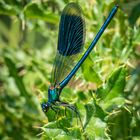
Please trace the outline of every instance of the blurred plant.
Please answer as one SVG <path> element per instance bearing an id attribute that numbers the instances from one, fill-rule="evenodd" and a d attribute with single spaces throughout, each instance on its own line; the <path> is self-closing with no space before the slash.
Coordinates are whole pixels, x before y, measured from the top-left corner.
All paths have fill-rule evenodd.
<path id="1" fill-rule="evenodd" d="M 0 88 L 0 139 L 4 140 L 7 139 L 62 139 L 119 139 L 132 139 L 136 140 L 140 139 L 139 128 L 140 130 L 140 94 L 139 96 L 140 84 L 139 82 L 140 78 L 140 29 L 139 8 L 137 8 L 140 4 L 139 0 L 131 1 L 120 1 L 120 6 L 124 11 L 119 10 L 117 14 L 100 40 L 94 50 L 90 55 L 77 74 L 77 81 L 80 85 L 76 84 L 74 89 L 67 87 L 64 90 L 61 98 L 63 100 L 76 105 L 81 115 L 84 126 L 84 132 L 81 131 L 81 127 L 75 114 L 69 110 L 62 108 L 57 114 L 51 110 L 45 116 L 41 110 L 40 105 L 41 100 L 46 99 L 51 74 L 51 69 L 53 62 L 58 31 L 58 24 L 61 11 L 66 4 L 72 0 L 41 0 L 43 1 L 19 0 L 1 0 L 0 5 Z M 85 48 L 87 48 L 103 23 L 110 10 L 114 4 L 111 0 L 105 1 L 98 0 L 88 1 L 81 0 L 77 1 L 82 7 L 83 13 L 85 17 L 87 32 Z M 39 137 L 35 136 L 40 133 Z"/>

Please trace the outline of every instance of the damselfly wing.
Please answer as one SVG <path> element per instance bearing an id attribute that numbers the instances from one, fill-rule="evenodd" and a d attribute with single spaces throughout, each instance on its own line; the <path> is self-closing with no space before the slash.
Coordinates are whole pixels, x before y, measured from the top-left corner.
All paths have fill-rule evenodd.
<path id="1" fill-rule="evenodd" d="M 58 42 L 57 53 L 56 55 L 52 73 L 51 86 L 55 86 L 54 87 L 60 83 L 72 69 L 74 66 L 76 62 L 77 55 L 82 51 L 84 45 L 85 37 L 85 23 L 82 14 L 81 8 L 75 3 L 69 3 L 64 9 L 61 15 L 61 18 L 59 28 Z"/>

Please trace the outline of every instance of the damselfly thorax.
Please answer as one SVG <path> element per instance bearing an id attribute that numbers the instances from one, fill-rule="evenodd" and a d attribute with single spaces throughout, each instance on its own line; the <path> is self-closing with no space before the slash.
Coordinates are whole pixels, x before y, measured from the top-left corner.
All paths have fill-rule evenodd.
<path id="1" fill-rule="evenodd" d="M 48 101 L 49 103 L 53 103 L 57 101 L 59 101 L 59 96 L 61 92 L 61 89 L 59 85 L 54 85 L 56 86 L 50 86 L 48 90 Z"/>

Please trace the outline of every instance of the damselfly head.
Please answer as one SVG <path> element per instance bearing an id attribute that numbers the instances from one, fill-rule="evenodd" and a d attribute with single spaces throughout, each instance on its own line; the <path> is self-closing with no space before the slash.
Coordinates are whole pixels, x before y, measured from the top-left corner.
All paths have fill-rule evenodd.
<path id="1" fill-rule="evenodd" d="M 41 105 L 43 112 L 47 112 L 49 110 L 50 104 L 48 103 L 42 103 Z"/>

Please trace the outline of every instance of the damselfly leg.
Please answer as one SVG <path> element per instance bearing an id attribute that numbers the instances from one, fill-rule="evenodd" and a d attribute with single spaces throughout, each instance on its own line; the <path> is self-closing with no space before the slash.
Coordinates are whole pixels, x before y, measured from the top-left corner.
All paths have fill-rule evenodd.
<path id="1" fill-rule="evenodd" d="M 77 117 L 78 117 L 79 120 L 82 128 L 83 131 L 84 129 L 81 117 L 79 112 L 77 108 L 76 107 L 76 106 L 69 104 L 65 102 L 59 101 L 59 105 L 62 106 L 63 106 L 75 112 Z"/>

